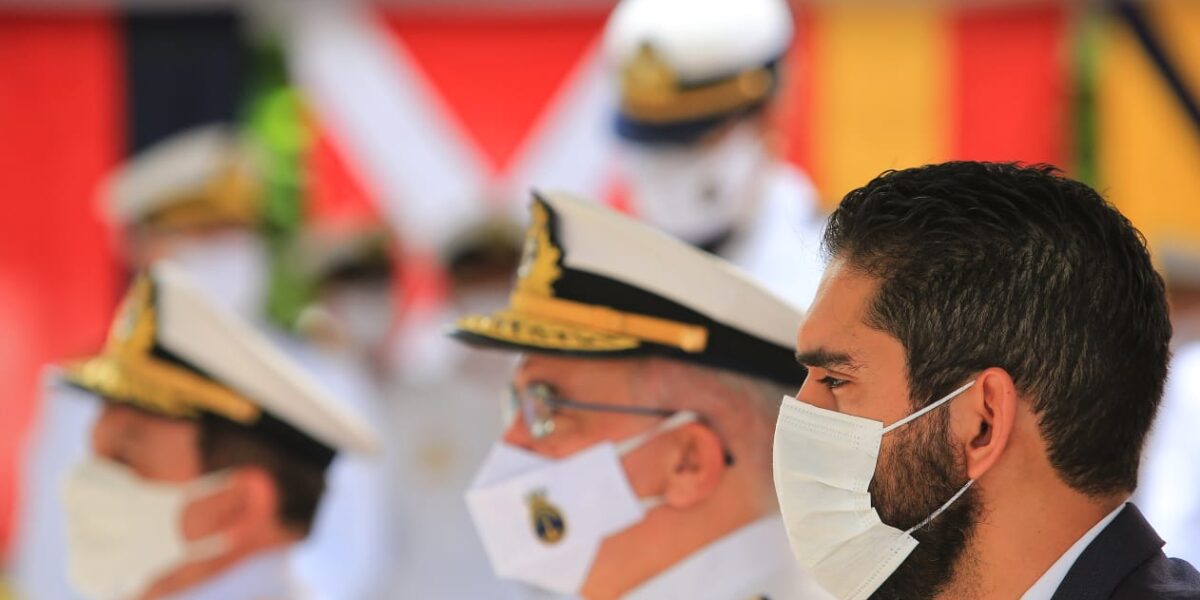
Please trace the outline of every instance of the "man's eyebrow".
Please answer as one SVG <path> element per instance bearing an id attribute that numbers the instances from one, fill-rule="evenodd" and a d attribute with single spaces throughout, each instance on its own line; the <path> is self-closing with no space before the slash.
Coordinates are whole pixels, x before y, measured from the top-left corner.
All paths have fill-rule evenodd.
<path id="1" fill-rule="evenodd" d="M 855 371 L 859 369 L 861 365 L 854 357 L 847 353 L 820 348 L 811 350 L 798 351 L 795 356 L 797 363 L 804 366 L 827 369 L 836 367 L 840 370 Z"/>

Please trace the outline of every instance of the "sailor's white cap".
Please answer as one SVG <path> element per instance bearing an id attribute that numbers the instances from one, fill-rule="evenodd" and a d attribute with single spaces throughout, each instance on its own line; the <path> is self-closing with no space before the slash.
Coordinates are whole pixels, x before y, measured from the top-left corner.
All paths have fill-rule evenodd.
<path id="1" fill-rule="evenodd" d="M 508 307 L 491 315 L 470 315 L 456 321 L 452 334 L 467 343 L 530 352 L 602 357 L 655 355 L 722 368 L 793 385 L 801 383 L 806 373 L 794 360 L 794 337 L 802 318 L 802 312 L 726 261 L 684 243 L 624 214 L 559 193 L 535 193 L 522 261 Z"/>
<path id="2" fill-rule="evenodd" d="M 146 221 L 167 225 L 182 226 L 219 223 L 250 224 L 256 222 L 261 191 L 257 169 L 249 144 L 230 126 L 211 124 L 183 131 L 161 141 L 141 152 L 117 169 L 102 186 L 101 198 L 110 221 L 123 227 Z"/>
<path id="3" fill-rule="evenodd" d="M 215 306 L 179 269 L 161 261 L 137 279 L 125 297 L 112 326 L 106 346 L 99 355 L 64 366 L 64 381 L 95 393 L 112 402 L 127 403 L 156 414 L 174 418 L 197 418 L 211 414 L 257 431 L 302 454 L 327 462 L 337 451 L 373 452 L 378 445 L 376 433 L 347 403 L 331 395 L 268 340 L 243 321 Z"/>
<path id="4" fill-rule="evenodd" d="M 608 23 L 604 42 L 606 57 L 621 82 L 618 133 L 634 139 L 685 133 L 760 106 L 778 89 L 777 63 L 786 52 L 793 38 L 793 20 L 785 0 L 625 0 L 618 5 Z"/>

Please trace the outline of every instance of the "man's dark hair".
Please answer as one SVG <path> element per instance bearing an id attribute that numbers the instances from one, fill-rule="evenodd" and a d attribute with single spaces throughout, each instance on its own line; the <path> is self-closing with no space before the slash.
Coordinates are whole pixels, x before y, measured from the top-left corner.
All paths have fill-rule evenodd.
<path id="1" fill-rule="evenodd" d="M 1031 402 L 1048 447 L 1049 460 L 1064 481 L 1079 492 L 1099 496 L 1135 489 L 1140 452 L 1160 400 L 1167 371 L 1171 331 L 1162 280 L 1153 267 L 1142 235 L 1092 188 L 1064 177 L 1052 166 L 1003 163 L 953 162 L 884 173 L 847 195 L 830 218 L 824 241 L 827 254 L 880 282 L 866 318 L 870 325 L 897 338 L 905 348 L 913 409 L 926 405 L 985 368 L 998 367 L 1008 372 L 1022 397 Z"/>
<path id="2" fill-rule="evenodd" d="M 199 421 L 198 443 L 202 464 L 206 473 L 224 469 L 251 466 L 259 467 L 268 473 L 274 483 L 278 497 L 278 516 L 282 524 L 302 537 L 307 537 L 311 530 L 317 509 L 325 490 L 325 473 L 328 462 L 309 458 L 293 451 L 276 440 L 250 428 L 213 416 L 207 416 Z"/>

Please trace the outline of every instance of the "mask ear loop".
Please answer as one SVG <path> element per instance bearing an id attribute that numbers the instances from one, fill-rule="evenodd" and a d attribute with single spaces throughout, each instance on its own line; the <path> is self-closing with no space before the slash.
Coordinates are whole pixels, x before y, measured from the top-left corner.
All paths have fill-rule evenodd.
<path id="1" fill-rule="evenodd" d="M 912 421 L 948 402 L 972 387 L 977 381 L 973 380 L 953 391 L 944 397 L 883 429 L 884 434 Z M 916 525 L 908 529 L 904 534 L 909 535 L 927 525 L 946 510 L 965 493 L 973 484 L 975 480 L 968 480 L 966 484 L 962 487 L 947 501 L 925 519 Z"/>
<path id="2" fill-rule="evenodd" d="M 185 503 L 190 504 L 201 499 L 214 495 L 227 487 L 231 477 L 230 471 L 226 469 L 204 475 L 188 486 L 184 494 Z M 229 550 L 229 540 L 219 533 L 215 533 L 206 537 L 193 541 L 187 542 L 187 562 L 196 562 L 215 558 Z"/>
<path id="3" fill-rule="evenodd" d="M 946 510 L 968 490 L 973 484 L 975 480 L 969 480 L 966 484 L 938 509 L 921 522 L 905 531 L 905 535 L 909 535 L 933 521 L 938 516 Z"/>
<path id="4" fill-rule="evenodd" d="M 672 415 L 653 427 L 624 440 L 615 445 L 618 456 L 623 456 L 641 446 L 654 437 L 691 423 L 700 422 L 699 414 L 689 410 L 683 410 Z M 643 511 L 648 512 L 665 504 L 665 499 L 662 495 L 638 499 Z"/>
<path id="5" fill-rule="evenodd" d="M 975 380 L 973 380 L 948 394 L 942 398 L 919 410 L 883 428 L 882 433 L 886 434 L 918 418 L 948 402 L 967 390 L 975 384 Z"/>
<path id="6" fill-rule="evenodd" d="M 691 423 L 699 422 L 699 414 L 689 410 L 684 410 L 675 413 L 653 427 L 621 441 L 616 444 L 616 451 L 619 456 L 623 456 L 643 445 L 654 437 Z"/>

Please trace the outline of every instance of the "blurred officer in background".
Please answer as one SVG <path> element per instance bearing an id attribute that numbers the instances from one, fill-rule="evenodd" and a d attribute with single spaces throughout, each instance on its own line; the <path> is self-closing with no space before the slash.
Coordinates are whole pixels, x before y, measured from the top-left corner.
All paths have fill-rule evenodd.
<path id="1" fill-rule="evenodd" d="M 1173 356 L 1158 420 L 1148 439 L 1143 461 L 1143 470 L 1136 496 L 1137 503 L 1145 511 L 1147 518 L 1167 542 L 1166 551 L 1195 565 L 1200 563 L 1200 478 L 1194 474 L 1200 461 L 1200 436 L 1196 436 L 1196 426 L 1200 421 L 1200 248 L 1182 245 L 1164 247 L 1160 257 L 1171 312 Z"/>
<path id="2" fill-rule="evenodd" d="M 62 491 L 68 519 L 69 577 L 85 598 L 99 600 L 150 599 L 227 600 L 301 597 L 292 580 L 286 550 L 308 535 L 325 490 L 325 471 L 338 451 L 372 452 L 376 436 L 356 413 L 328 394 L 253 329 L 215 305 L 179 271 L 161 262 L 133 284 L 114 321 L 108 342 L 100 356 L 65 366 L 63 377 L 67 381 L 106 400 L 90 435 L 90 455 L 70 471 Z"/>
<path id="3" fill-rule="evenodd" d="M 170 258 L 214 301 L 253 323 L 261 322 L 268 277 L 268 249 L 258 230 L 262 187 L 251 148 L 230 126 L 208 125 L 184 131 L 153 145 L 118 168 L 103 185 L 99 193 L 99 207 L 117 233 L 119 246 L 130 272 L 140 271 L 157 259 Z M 78 401 L 79 391 L 56 386 L 48 377 L 37 423 L 30 432 L 24 457 L 21 492 L 21 512 L 13 545 L 15 587 L 23 598 L 67 600 L 76 596 L 68 584 L 62 561 L 66 551 L 59 488 L 69 467 L 87 453 L 86 434 L 99 411 L 94 403 Z"/>
<path id="4" fill-rule="evenodd" d="M 184 131 L 147 148 L 117 170 L 101 190 L 102 209 L 120 235 L 119 241 L 130 272 L 140 270 L 158 259 L 169 258 L 211 301 L 239 316 L 364 416 L 379 417 L 379 392 L 359 355 L 310 343 L 268 321 L 264 310 L 272 273 L 268 247 L 262 232 L 263 177 L 254 145 L 232 126 L 210 125 Z M 58 491 L 69 466 L 86 454 L 85 433 L 98 415 L 94 403 L 78 401 L 79 391 L 47 384 L 38 424 L 31 434 L 23 472 L 22 512 L 14 545 L 14 581 L 23 598 L 75 598 L 62 565 L 66 542 Z M 383 466 L 379 458 L 349 455 L 336 460 L 330 470 L 329 488 L 313 534 L 296 552 L 305 586 L 317 600 L 357 599 L 377 592 L 384 583 L 392 538 L 378 525 L 390 510 L 380 489 L 384 482 Z M 361 289 L 349 276 L 342 283 L 337 272 L 359 258 L 339 247 L 302 255 L 302 265 L 330 299 L 339 289 Z M 374 328 L 386 334 L 389 320 Z M 347 311 L 362 320 L 361 310 Z M 377 286 L 366 285 L 371 294 Z"/>
<path id="5" fill-rule="evenodd" d="M 365 219 L 333 219 L 305 225 L 294 254 L 313 303 L 300 313 L 296 326 L 299 336 L 281 342 L 301 365 L 319 375 L 320 382 L 373 423 L 382 423 L 391 410 L 391 400 L 384 395 L 385 366 L 380 358 L 394 321 L 394 244 L 384 225 Z M 400 539 L 388 525 L 395 520 L 394 477 L 387 460 L 400 440 L 388 429 L 378 456 L 340 455 L 328 475 L 328 494 L 309 540 L 294 552 L 296 569 L 316 600 L 351 600 L 386 597 Z"/>
<path id="6" fill-rule="evenodd" d="M 392 563 L 389 598 L 485 598 L 497 600 L 516 597 L 516 586 L 493 575 L 461 495 L 501 430 L 500 404 L 479 401 L 495 398 L 511 375 L 512 359 L 502 354 L 473 352 L 445 336 L 445 323 L 464 313 L 495 310 L 504 305 L 520 255 L 523 231 L 517 224 L 498 215 L 485 215 L 467 224 L 441 248 L 439 259 L 448 274 L 446 304 L 434 331 L 418 332 L 414 359 L 394 373 L 387 388 L 392 475 L 394 495 L 391 506 L 401 553 Z"/>
<path id="7" fill-rule="evenodd" d="M 781 88 L 782 62 L 793 38 L 793 19 L 784 0 L 624 0 L 609 19 L 604 46 L 620 91 L 615 126 L 632 211 L 649 223 L 688 242 L 715 253 L 740 266 L 790 302 L 806 307 L 815 293 L 822 266 L 817 252 L 822 221 L 814 188 L 806 175 L 777 157 L 769 115 Z"/>
<path id="8" fill-rule="evenodd" d="M 300 316 L 297 328 L 305 337 L 321 347 L 342 350 L 376 371 L 386 368 L 383 352 L 395 322 L 397 301 L 393 292 L 398 278 L 394 259 L 395 245 L 388 230 L 382 225 L 370 222 L 341 221 L 328 223 L 312 223 L 303 231 L 299 252 L 305 279 L 311 282 L 313 302 Z"/>
<path id="9" fill-rule="evenodd" d="M 267 246 L 259 231 L 262 194 L 261 177 L 251 144 L 228 125 L 209 125 L 185 131 L 166 139 L 137 155 L 111 177 L 101 196 L 111 222 L 121 235 L 126 262 L 132 271 L 141 270 L 153 262 L 168 257 L 212 298 L 245 319 L 261 320 L 269 276 Z"/>
<path id="10" fill-rule="evenodd" d="M 771 488 L 770 435 L 782 391 L 805 378 L 793 359 L 788 332 L 801 321 L 801 313 L 722 261 L 615 212 L 563 196 L 536 194 L 517 280 L 506 307 L 494 314 L 465 316 L 456 322 L 454 335 L 468 344 L 524 353 L 512 377 L 508 398 L 512 420 L 467 491 L 467 504 L 496 574 L 551 593 L 596 598 L 824 598 L 793 566 Z M 478 399 L 457 409 L 469 415 L 478 409 Z"/>

